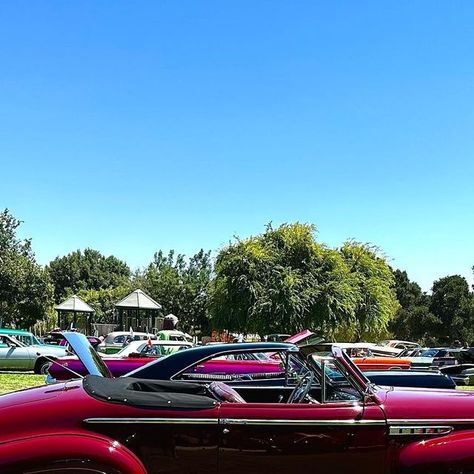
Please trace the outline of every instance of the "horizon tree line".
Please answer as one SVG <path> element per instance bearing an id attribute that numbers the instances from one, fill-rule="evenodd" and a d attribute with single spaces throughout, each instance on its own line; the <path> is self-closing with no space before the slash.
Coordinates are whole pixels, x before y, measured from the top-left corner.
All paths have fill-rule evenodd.
<path id="1" fill-rule="evenodd" d="M 336 249 L 317 241 L 315 225 L 299 223 L 284 224 L 276 228 L 269 224 L 261 234 L 243 239 L 236 238 L 212 258 L 211 251 L 201 250 L 189 258 L 172 250 L 167 253 L 158 250 L 145 268 L 132 271 L 126 262 L 93 249 L 76 250 L 55 259 L 43 267 L 36 262 L 30 239 L 18 239 L 17 232 L 21 222 L 6 209 L 0 213 L 0 325 L 28 328 L 40 322 L 43 328 L 55 326 L 53 306 L 73 294 L 77 294 L 96 310 L 96 322 L 110 322 L 113 314 L 114 303 L 136 288 L 141 288 L 163 306 L 163 314 L 173 313 L 178 316 L 183 330 L 197 330 L 208 335 L 212 329 L 262 335 L 277 332 L 295 332 L 308 328 L 318 332 L 329 340 L 377 340 L 393 336 L 429 344 L 472 344 L 474 340 L 474 294 L 466 279 L 459 275 L 447 276 L 434 281 L 431 294 L 427 293 L 402 270 L 393 270 L 380 250 L 375 246 L 349 240 Z"/>

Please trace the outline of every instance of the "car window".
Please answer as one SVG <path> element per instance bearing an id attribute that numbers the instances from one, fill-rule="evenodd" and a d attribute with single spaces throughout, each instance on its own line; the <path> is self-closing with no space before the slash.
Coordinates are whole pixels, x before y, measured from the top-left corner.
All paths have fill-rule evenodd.
<path id="1" fill-rule="evenodd" d="M 116 336 L 113 340 L 113 343 L 117 344 L 121 344 L 125 342 L 125 336 L 123 335 L 118 335 L 120 336 Z"/>
<path id="2" fill-rule="evenodd" d="M 15 336 L 17 340 L 21 341 L 23 344 L 28 345 L 39 344 L 39 341 L 31 334 L 20 334 L 22 335 Z"/>
<path id="3" fill-rule="evenodd" d="M 15 338 L 11 338 L 6 336 L 0 336 L 0 343 L 1 347 L 16 347 L 21 346 L 21 342 L 15 343 L 14 340 L 15 342 Z"/>
<path id="4" fill-rule="evenodd" d="M 237 381 L 245 381 L 281 378 L 285 377 L 285 361 L 279 353 L 271 352 L 266 353 L 261 351 L 258 352 L 258 356 L 254 353 L 250 351 L 242 351 L 238 352 L 232 352 L 221 356 L 213 357 L 205 361 L 201 361 L 185 370 L 178 378 L 184 380 Z M 262 354 L 264 354 L 264 360 L 262 360 Z"/>
<path id="5" fill-rule="evenodd" d="M 9 347 L 9 343 L 7 338 L 4 337 L 6 336 L 0 336 L 0 347 L 4 348 Z"/>
<path id="6" fill-rule="evenodd" d="M 358 401 L 362 399 L 362 396 L 357 387 L 353 381 L 351 376 L 347 370 L 339 364 L 337 362 L 330 353 L 316 353 L 312 355 L 313 361 L 319 369 L 319 373 L 324 373 L 325 381 L 325 385 L 327 388 L 327 392 L 324 396 L 323 403 L 334 403 L 346 401 Z"/>
<path id="7" fill-rule="evenodd" d="M 439 351 L 436 349 L 430 349 L 423 351 L 421 354 L 422 357 L 435 357 Z"/>

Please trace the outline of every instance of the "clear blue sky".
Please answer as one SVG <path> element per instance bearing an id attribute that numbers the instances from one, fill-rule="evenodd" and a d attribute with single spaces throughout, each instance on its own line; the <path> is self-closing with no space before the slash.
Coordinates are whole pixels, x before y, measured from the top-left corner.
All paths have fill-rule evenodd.
<path id="1" fill-rule="evenodd" d="M 22 235 L 32 237 L 37 258 L 43 265 L 58 255 L 89 246 L 124 259 L 133 267 L 147 265 L 156 250 L 173 248 L 188 255 L 202 247 L 217 250 L 235 235 L 248 236 L 263 231 L 265 223 L 300 221 L 317 224 L 319 240 L 336 247 L 349 237 L 379 245 L 395 267 L 404 269 L 427 290 L 435 278 L 460 273 L 472 281 L 474 221 L 474 2 L 410 1 L 173 1 L 83 1 L 79 2 L 7 0 L 0 2 L 0 208 L 7 207 L 24 222 Z"/>

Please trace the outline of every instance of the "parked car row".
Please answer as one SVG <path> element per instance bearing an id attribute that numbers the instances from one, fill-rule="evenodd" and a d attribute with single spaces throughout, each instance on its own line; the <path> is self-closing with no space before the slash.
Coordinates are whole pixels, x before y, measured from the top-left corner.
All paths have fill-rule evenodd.
<path id="1" fill-rule="evenodd" d="M 62 331 L 52 331 L 42 338 L 37 337 L 29 331 L 0 328 L 0 370 L 31 371 L 40 374 L 46 374 L 49 366 L 57 359 L 63 359 L 67 362 L 71 354 L 68 350 L 67 342 Z M 156 335 L 145 333 L 116 332 L 109 335 L 103 341 L 95 336 L 87 336 L 88 342 L 103 355 L 118 352 L 129 346 L 129 342 L 136 341 L 140 344 L 131 346 L 118 357 L 122 360 L 127 356 L 127 360 L 123 363 L 118 363 L 118 376 L 144 364 L 142 357 L 156 357 L 166 355 L 178 349 L 192 347 L 188 335 L 179 331 L 170 331 L 161 331 Z M 159 342 L 159 344 L 146 345 L 148 341 Z M 134 366 L 133 359 L 140 359 Z"/>
<path id="2" fill-rule="evenodd" d="M 29 371 L 33 370 L 36 374 L 46 374 L 47 370 L 51 363 L 51 359 L 56 359 L 66 356 L 68 353 L 64 347 L 44 345 L 33 334 L 26 331 L 2 329 L 0 329 L 0 370 L 12 370 L 16 371 L 21 370 Z"/>
<path id="3" fill-rule="evenodd" d="M 93 473 L 149 474 L 166 472 L 203 474 L 307 471 L 310 466 L 325 472 L 377 473 L 465 473 L 474 471 L 474 394 L 469 392 L 379 386 L 370 381 L 339 346 L 306 344 L 300 347 L 286 343 L 245 343 L 201 346 L 178 351 L 149 363 L 122 377 L 113 378 L 105 363 L 107 358 L 97 357 L 84 335 L 69 332 L 66 337 L 89 373 L 84 378 L 0 396 L 0 470 L 1 474 L 66 472 Z M 396 370 L 383 373 L 406 376 L 410 371 Z"/>
<path id="4" fill-rule="evenodd" d="M 457 349 L 411 347 L 402 350 L 400 345 L 409 346 L 407 341 L 387 341 L 386 345 L 400 350 L 398 357 L 375 355 L 373 351 L 374 344 L 362 343 L 339 343 L 338 345 L 373 382 L 386 385 L 449 388 L 455 384 L 464 385 L 474 382 L 474 355 L 465 350 Z M 67 380 L 74 374 L 84 375 L 87 371 L 78 359 L 67 351 L 64 334 L 58 331 L 50 333 L 43 343 L 30 332 L 0 328 L 0 370 L 32 370 L 38 373 L 48 373 L 48 380 Z M 121 376 L 175 351 L 192 347 L 190 336 L 180 331 L 161 331 L 156 335 L 126 331 L 110 333 L 103 341 L 96 337 L 88 336 L 89 342 L 97 349 L 114 376 Z M 287 340 L 302 346 L 322 341 L 310 331 L 306 330 L 293 336 L 287 337 Z M 207 363 L 207 371 L 212 365 L 214 373 L 224 374 L 231 362 L 218 360 Z M 272 372 L 275 367 L 274 359 L 266 358 L 267 366 L 264 372 Z M 261 363 L 236 363 L 257 370 L 262 369 Z M 387 370 L 409 372 L 405 369 L 411 369 L 409 374 L 384 374 Z M 261 361 L 266 357 L 259 355 Z M 463 363 L 458 365 L 460 357 Z M 266 339 L 278 338 L 274 336 Z M 280 338 L 287 335 L 278 335 Z"/>

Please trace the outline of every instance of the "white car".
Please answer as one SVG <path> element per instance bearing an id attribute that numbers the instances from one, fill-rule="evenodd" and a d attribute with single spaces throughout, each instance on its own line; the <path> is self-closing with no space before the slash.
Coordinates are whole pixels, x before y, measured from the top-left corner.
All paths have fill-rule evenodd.
<path id="1" fill-rule="evenodd" d="M 64 347 L 44 345 L 26 345 L 14 337 L 6 334 L 0 334 L 0 370 L 23 370 L 28 371 L 32 370 L 38 374 L 46 374 L 48 367 L 52 364 L 51 360 L 68 355 L 67 351 Z"/>
<path id="2" fill-rule="evenodd" d="M 154 357 L 168 355 L 179 350 L 182 350 L 193 347 L 193 344 L 185 341 L 161 340 L 150 340 L 145 341 L 143 340 L 133 341 L 118 352 L 114 354 L 100 354 L 104 359 L 111 358 L 119 358 L 128 357 L 134 354 L 140 354 L 140 356 L 145 356 Z"/>
<path id="3" fill-rule="evenodd" d="M 156 335 L 143 332 L 117 331 L 108 334 L 105 338 L 103 342 L 99 344 L 98 351 L 103 352 L 107 354 L 115 354 L 128 344 L 133 341 L 141 341 L 150 339 L 155 340 L 157 339 Z"/>

